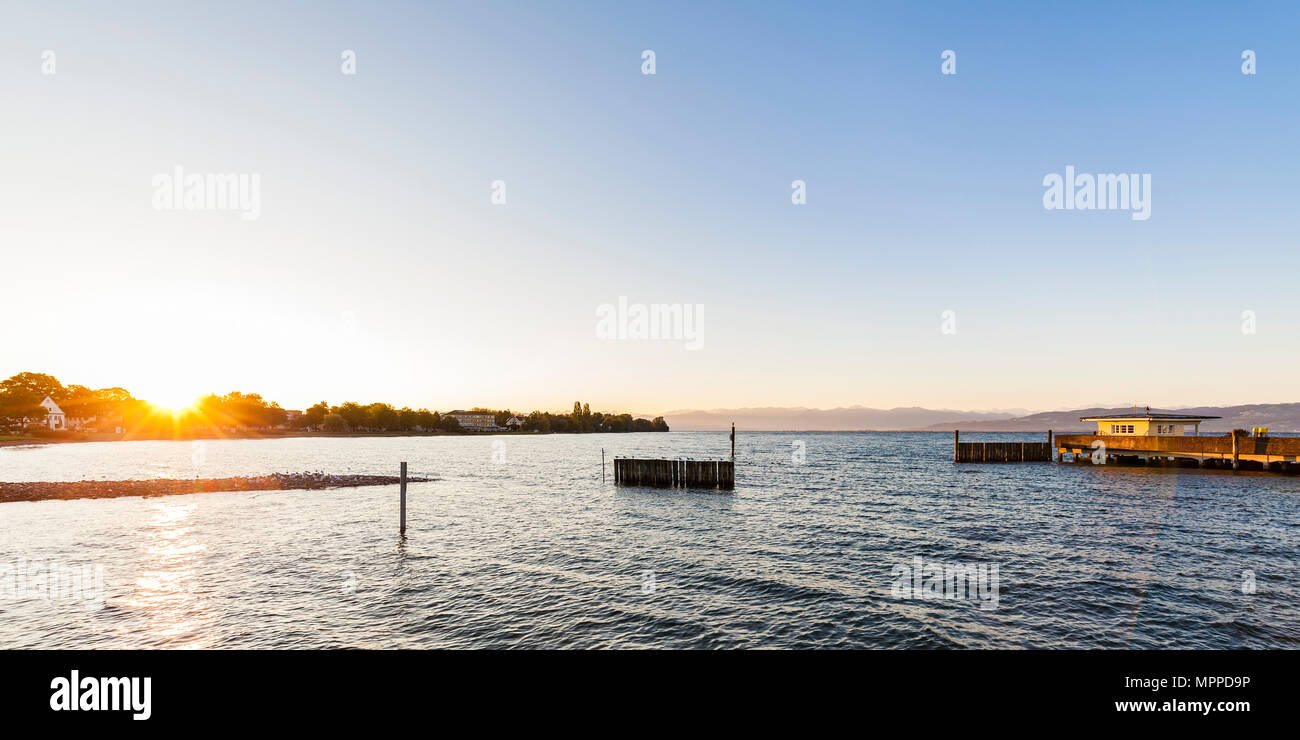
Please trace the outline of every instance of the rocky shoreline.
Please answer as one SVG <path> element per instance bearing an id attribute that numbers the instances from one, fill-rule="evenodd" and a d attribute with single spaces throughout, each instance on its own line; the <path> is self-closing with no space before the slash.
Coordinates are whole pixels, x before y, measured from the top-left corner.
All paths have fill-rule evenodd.
<path id="1" fill-rule="evenodd" d="M 108 498 L 132 496 L 158 496 L 213 492 L 239 491 L 314 490 L 396 484 L 400 482 L 399 476 L 373 475 L 337 475 L 318 473 L 276 473 L 268 475 L 212 479 L 164 479 L 113 481 L 23 482 L 0 482 L 0 503 L 60 499 Z M 407 476 L 408 483 L 429 482 L 436 479 Z"/>

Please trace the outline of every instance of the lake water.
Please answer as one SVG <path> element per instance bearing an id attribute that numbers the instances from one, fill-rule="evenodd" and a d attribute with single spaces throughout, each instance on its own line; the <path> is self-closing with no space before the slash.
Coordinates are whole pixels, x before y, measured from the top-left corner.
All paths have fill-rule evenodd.
<path id="1" fill-rule="evenodd" d="M 737 487 L 731 494 L 619 488 L 601 481 L 600 450 L 624 455 L 708 457 L 728 454 L 726 433 L 311 439 L 100 443 L 0 449 L 0 481 L 205 477 L 311 471 L 396 474 L 400 460 L 441 480 L 410 485 L 408 538 L 399 541 L 397 486 L 317 491 L 238 493 L 0 504 L 0 602 L 0 648 L 144 647 L 289 648 L 563 647 L 1158 648 L 1262 648 L 1299 646 L 1300 477 L 1045 464 L 953 465 L 949 433 L 740 433 L 737 445 Z M 39 583 L 37 569 L 102 566 L 103 592 L 47 600 L 17 585 Z M 989 577 L 954 599 L 922 598 L 931 579 L 907 577 L 919 558 L 924 565 L 971 566 Z M 988 435 L 968 438 L 1040 441 L 1041 435 Z M 19 584 L 18 566 L 33 573 Z"/>

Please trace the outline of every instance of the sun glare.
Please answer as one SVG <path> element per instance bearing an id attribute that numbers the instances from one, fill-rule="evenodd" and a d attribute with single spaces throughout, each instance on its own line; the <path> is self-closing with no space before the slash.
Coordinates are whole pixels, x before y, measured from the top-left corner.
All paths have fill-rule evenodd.
<path id="1" fill-rule="evenodd" d="M 179 392 L 161 393 L 144 396 L 153 406 L 176 413 L 183 411 L 193 406 L 198 400 L 198 395 Z"/>

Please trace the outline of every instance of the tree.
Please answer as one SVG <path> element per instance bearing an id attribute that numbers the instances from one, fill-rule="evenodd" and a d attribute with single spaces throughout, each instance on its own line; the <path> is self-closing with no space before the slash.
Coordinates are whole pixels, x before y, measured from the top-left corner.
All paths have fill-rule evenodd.
<path id="1" fill-rule="evenodd" d="M 57 400 L 64 395 L 64 386 L 55 377 L 45 374 L 29 372 L 22 372 L 0 382 L 0 392 L 15 393 L 13 392 L 26 393 L 38 397 L 36 402 L 40 403 L 48 396 Z"/>
<path id="2" fill-rule="evenodd" d="M 341 414 L 336 413 L 332 413 L 324 416 L 321 426 L 322 430 L 329 433 L 345 433 L 349 430 L 349 426 L 346 420 Z"/>
<path id="3" fill-rule="evenodd" d="M 529 431 L 536 431 L 546 433 L 551 431 L 550 424 L 550 415 L 539 411 L 533 411 L 528 415 L 523 426 L 524 430 Z"/>
<path id="4" fill-rule="evenodd" d="M 409 431 L 419 426 L 418 413 L 409 407 L 403 407 L 397 414 L 397 429 L 404 431 Z"/>
<path id="5" fill-rule="evenodd" d="M 368 417 L 367 409 L 359 404 L 354 402 L 346 402 L 340 406 L 332 408 L 332 412 L 342 416 L 350 428 L 355 429 L 360 429 L 365 428 Z"/>
<path id="6" fill-rule="evenodd" d="M 6 426 L 20 425 L 26 420 L 44 419 L 47 411 L 40 405 L 47 396 L 63 395 L 63 385 L 52 376 L 37 373 L 23 372 L 0 382 L 0 422 Z"/>
<path id="7" fill-rule="evenodd" d="M 366 414 L 366 426 L 372 429 L 391 431 L 397 428 L 399 417 L 398 412 L 390 405 L 383 403 L 374 403 L 365 408 Z"/>
<path id="8" fill-rule="evenodd" d="M 34 395 L 24 392 L 14 392 L 0 391 L 0 426 L 8 427 L 19 426 L 26 420 L 33 420 L 42 419 L 47 411 L 39 405 L 39 401 L 33 401 Z"/>
<path id="9" fill-rule="evenodd" d="M 427 409 L 423 408 L 416 412 L 416 426 L 425 431 L 434 431 L 438 426 L 440 419 L 439 415 L 435 412 L 431 412 Z"/>
<path id="10" fill-rule="evenodd" d="M 322 401 L 306 409 L 303 413 L 296 421 L 296 426 L 307 428 L 319 428 L 323 422 L 325 417 L 330 413 L 330 408 L 327 402 Z"/>
<path id="11" fill-rule="evenodd" d="M 107 405 L 98 393 L 84 386 L 78 385 L 68 385 L 63 390 L 60 398 L 54 399 L 69 418 L 87 419 L 99 416 L 106 410 Z"/>
<path id="12" fill-rule="evenodd" d="M 287 411 L 281 408 L 277 402 L 272 402 L 262 410 L 263 421 L 267 427 L 281 427 L 286 424 L 288 417 Z"/>

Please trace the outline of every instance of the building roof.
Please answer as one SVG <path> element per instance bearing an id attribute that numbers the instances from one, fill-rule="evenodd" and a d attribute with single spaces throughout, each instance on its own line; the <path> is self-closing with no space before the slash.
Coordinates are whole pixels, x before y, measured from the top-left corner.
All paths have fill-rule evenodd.
<path id="1" fill-rule="evenodd" d="M 1080 417 L 1080 421 L 1123 420 L 1144 420 L 1151 421 L 1155 420 L 1168 421 L 1200 421 L 1223 418 L 1218 416 L 1145 412 L 1136 414 L 1126 414 Z"/>

